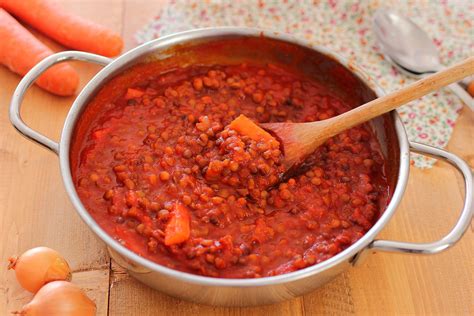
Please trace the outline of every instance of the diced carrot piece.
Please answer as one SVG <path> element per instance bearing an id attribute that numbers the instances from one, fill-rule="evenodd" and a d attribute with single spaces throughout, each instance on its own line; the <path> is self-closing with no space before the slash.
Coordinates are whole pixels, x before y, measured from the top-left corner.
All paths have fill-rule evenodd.
<path id="1" fill-rule="evenodd" d="M 144 92 L 140 90 L 131 88 L 129 88 L 126 93 L 125 98 L 127 100 L 135 98 L 138 98 L 144 95 Z"/>
<path id="2" fill-rule="evenodd" d="M 99 129 L 92 132 L 92 138 L 95 139 L 100 139 L 107 135 L 109 131 L 109 129 L 107 128 L 102 128 L 104 129 Z"/>
<path id="3" fill-rule="evenodd" d="M 169 246 L 172 245 L 181 243 L 189 239 L 190 235 L 190 219 L 189 214 L 187 209 L 184 205 L 180 203 L 176 203 L 171 213 L 171 216 L 165 230 L 165 245 Z"/>
<path id="4" fill-rule="evenodd" d="M 244 115 L 241 115 L 235 119 L 229 124 L 229 128 L 233 129 L 242 135 L 248 136 L 253 140 L 258 141 L 262 141 L 267 142 L 276 141 L 276 139 L 270 134 L 256 124 L 250 119 Z"/>

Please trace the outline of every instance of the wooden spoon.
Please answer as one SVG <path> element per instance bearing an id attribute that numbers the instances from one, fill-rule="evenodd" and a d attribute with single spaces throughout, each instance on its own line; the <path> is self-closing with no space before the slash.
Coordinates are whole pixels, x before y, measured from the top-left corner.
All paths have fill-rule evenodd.
<path id="1" fill-rule="evenodd" d="M 260 124 L 261 127 L 273 133 L 280 142 L 284 155 L 283 163 L 287 170 L 294 165 L 301 162 L 319 146 L 332 137 L 345 130 L 362 123 L 430 93 L 440 88 L 462 79 L 470 75 L 474 74 L 474 57 L 470 57 L 460 63 L 429 76 L 391 93 L 376 99 L 342 114 L 325 120 L 313 122 L 301 123 L 268 123 Z"/>

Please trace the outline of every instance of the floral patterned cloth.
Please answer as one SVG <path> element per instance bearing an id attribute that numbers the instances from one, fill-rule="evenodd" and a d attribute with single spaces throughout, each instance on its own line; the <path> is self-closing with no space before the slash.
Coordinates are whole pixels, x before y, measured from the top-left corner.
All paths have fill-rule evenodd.
<path id="1" fill-rule="evenodd" d="M 248 26 L 285 32 L 314 44 L 325 46 L 354 61 L 371 76 L 388 92 L 392 91 L 414 80 L 401 74 L 380 54 L 372 32 L 372 14 L 380 7 L 392 8 L 409 17 L 427 32 L 439 48 L 442 63 L 448 66 L 474 54 L 474 0 L 411 0 L 365 0 L 361 1 L 343 0 L 316 0 L 312 1 L 280 0 L 263 1 L 243 0 L 234 1 L 204 0 L 191 1 L 177 0 L 168 2 L 157 16 L 136 35 L 136 40 L 140 43 L 172 33 L 195 28 L 217 26 Z M 403 121 L 410 140 L 441 147 L 446 146 L 463 103 L 446 88 L 398 109 Z M 412 163 L 421 168 L 431 167 L 435 160 L 413 154 Z"/>

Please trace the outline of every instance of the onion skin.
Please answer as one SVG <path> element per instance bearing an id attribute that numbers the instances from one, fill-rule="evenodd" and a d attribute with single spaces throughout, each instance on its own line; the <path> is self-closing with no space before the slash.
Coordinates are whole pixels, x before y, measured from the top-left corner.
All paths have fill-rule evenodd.
<path id="1" fill-rule="evenodd" d="M 72 283 L 65 281 L 54 281 L 45 285 L 37 292 L 32 301 L 24 306 L 20 311 L 14 312 L 14 314 L 29 316 L 96 316 L 96 305 L 79 287 Z"/>
<path id="2" fill-rule="evenodd" d="M 17 280 L 23 288 L 33 293 L 38 292 L 42 286 L 51 281 L 63 280 L 70 281 L 71 279 L 71 271 L 69 266 L 65 259 L 56 251 L 50 248 L 44 247 L 37 247 L 27 251 L 18 257 L 11 257 L 9 260 L 9 264 L 8 268 L 15 270 Z"/>

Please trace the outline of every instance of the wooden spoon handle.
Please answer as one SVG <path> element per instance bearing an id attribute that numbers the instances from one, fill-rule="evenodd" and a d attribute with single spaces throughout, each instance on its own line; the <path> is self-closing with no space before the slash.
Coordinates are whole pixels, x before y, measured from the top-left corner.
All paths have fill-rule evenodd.
<path id="1" fill-rule="evenodd" d="M 352 110 L 344 113 L 328 120 L 328 130 L 330 130 L 329 136 L 333 136 L 350 127 L 357 125 L 394 109 L 398 107 L 428 94 L 440 88 L 462 79 L 470 75 L 474 74 L 474 57 L 470 57 L 459 63 L 413 83 L 394 92 L 378 98 Z"/>

